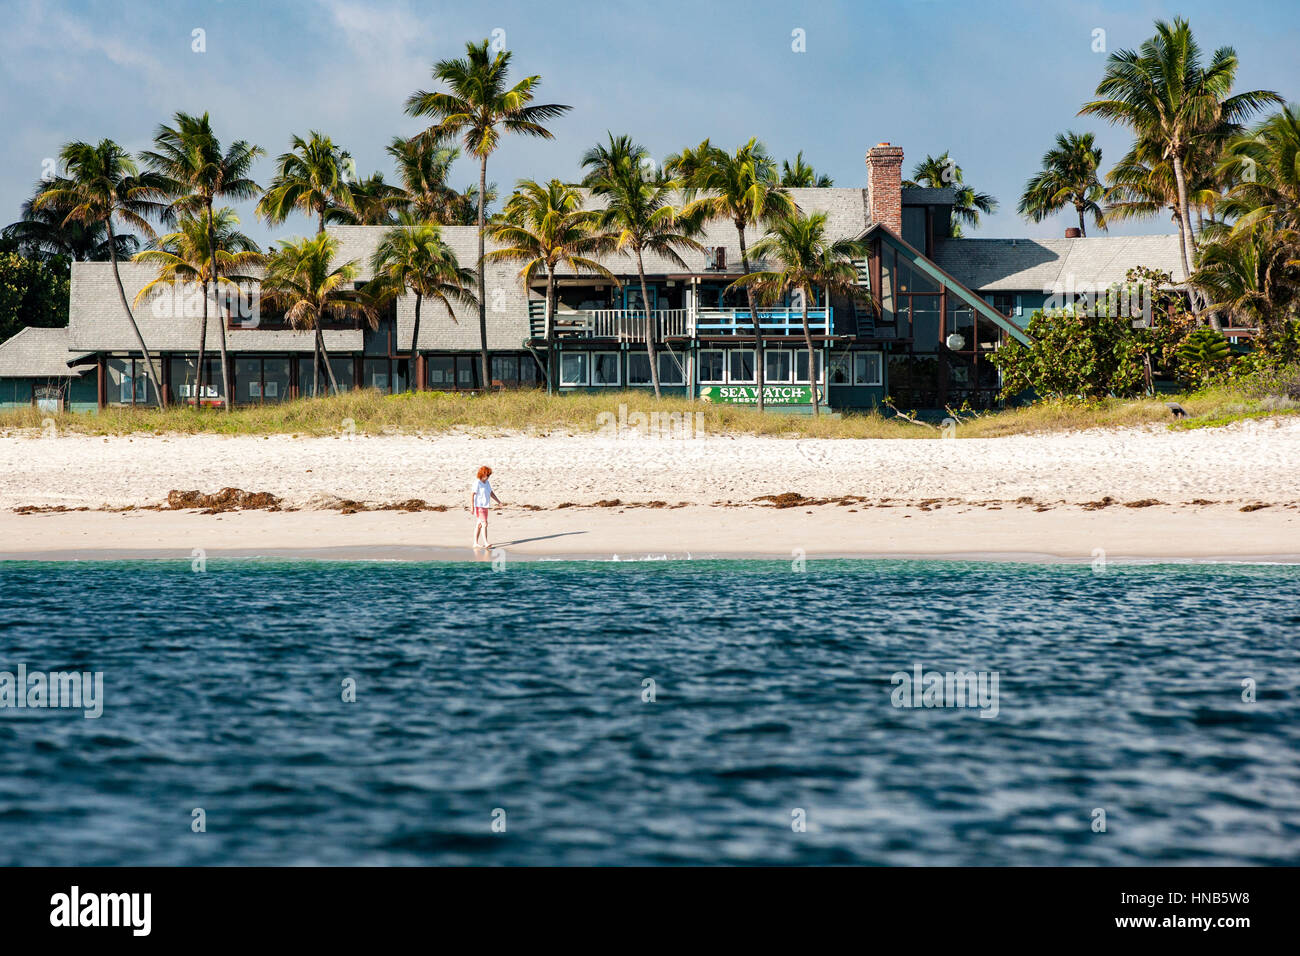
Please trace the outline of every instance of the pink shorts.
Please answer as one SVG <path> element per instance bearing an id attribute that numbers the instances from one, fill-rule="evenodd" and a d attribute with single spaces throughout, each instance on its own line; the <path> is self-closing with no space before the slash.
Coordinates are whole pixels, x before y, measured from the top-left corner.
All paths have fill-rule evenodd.
<path id="1" fill-rule="evenodd" d="M 488 509 L 486 508 L 476 507 L 473 509 L 475 521 L 483 521 L 485 524 L 488 520 Z"/>

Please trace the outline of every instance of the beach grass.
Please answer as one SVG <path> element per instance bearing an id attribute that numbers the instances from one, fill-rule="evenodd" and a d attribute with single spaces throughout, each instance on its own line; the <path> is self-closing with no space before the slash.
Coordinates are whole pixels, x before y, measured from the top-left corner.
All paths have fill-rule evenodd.
<path id="1" fill-rule="evenodd" d="M 661 427 L 680 427 L 680 420 L 662 416 L 689 416 L 695 432 L 796 438 L 944 438 L 982 438 L 1112 427 L 1162 425 L 1178 429 L 1220 426 L 1247 419 L 1300 413 L 1300 402 L 1238 385 L 1215 387 L 1185 394 L 1088 402 L 1043 401 L 1015 408 L 978 414 L 958 412 L 955 427 L 944 428 L 941 417 L 920 425 L 887 411 L 818 416 L 785 414 L 667 397 L 657 400 L 643 391 L 617 391 L 549 396 L 539 390 L 510 390 L 484 394 L 429 392 L 390 395 L 363 389 L 333 396 L 238 408 L 228 413 L 218 410 L 109 408 L 97 414 L 69 413 L 50 415 L 34 408 L 0 411 L 0 434 L 55 428 L 58 432 L 95 436 L 145 434 L 292 435 L 305 436 L 409 434 L 434 434 L 461 431 L 483 434 L 523 433 L 541 436 L 607 432 L 621 422 L 625 428 L 660 417 Z M 1167 402 L 1178 402 L 1189 416 L 1175 420 Z"/>

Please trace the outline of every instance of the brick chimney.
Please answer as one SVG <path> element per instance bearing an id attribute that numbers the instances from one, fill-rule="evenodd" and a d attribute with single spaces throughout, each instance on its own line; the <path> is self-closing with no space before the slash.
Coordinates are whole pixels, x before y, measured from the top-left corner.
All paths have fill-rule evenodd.
<path id="1" fill-rule="evenodd" d="M 871 222 L 884 225 L 897 236 L 902 235 L 902 206 L 901 199 L 903 149 L 884 141 L 869 149 L 866 154 L 868 207 Z"/>

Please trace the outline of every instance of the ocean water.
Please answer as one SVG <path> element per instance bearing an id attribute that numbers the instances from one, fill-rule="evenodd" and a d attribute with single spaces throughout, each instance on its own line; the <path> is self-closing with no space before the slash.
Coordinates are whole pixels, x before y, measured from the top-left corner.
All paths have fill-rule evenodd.
<path id="1" fill-rule="evenodd" d="M 1092 567 L 950 562 L 810 562 L 801 574 L 785 562 L 741 561 L 461 564 L 210 561 L 200 574 L 188 562 L 0 563 L 0 670 L 102 672 L 103 716 L 87 720 L 79 709 L 0 708 L 0 865 L 226 864 L 1300 864 L 1300 567 L 1207 565 Z M 915 672 L 983 671 L 987 706 L 895 706 Z"/>

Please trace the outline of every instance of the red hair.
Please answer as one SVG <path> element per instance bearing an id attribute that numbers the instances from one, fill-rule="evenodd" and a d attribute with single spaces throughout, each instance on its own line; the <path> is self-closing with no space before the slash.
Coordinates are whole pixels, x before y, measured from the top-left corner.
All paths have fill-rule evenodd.
<path id="1" fill-rule="evenodd" d="M 478 480 L 485 482 L 492 473 L 491 468 L 485 465 L 478 469 L 477 476 Z"/>

